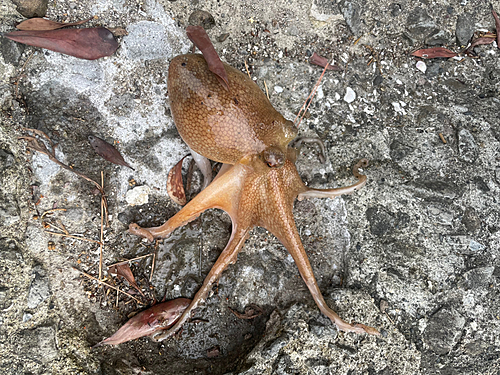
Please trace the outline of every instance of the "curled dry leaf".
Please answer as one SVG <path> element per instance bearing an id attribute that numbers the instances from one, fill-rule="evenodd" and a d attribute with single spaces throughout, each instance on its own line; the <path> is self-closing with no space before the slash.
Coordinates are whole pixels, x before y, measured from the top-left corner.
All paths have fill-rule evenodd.
<path id="1" fill-rule="evenodd" d="M 341 71 L 342 70 L 339 66 L 335 65 L 332 65 L 328 63 L 328 59 L 319 55 L 318 55 L 315 51 L 311 57 L 310 56 L 309 62 L 316 65 L 320 66 L 324 68 L 326 67 L 328 71 L 329 70 Z"/>
<path id="2" fill-rule="evenodd" d="M 129 262 L 123 262 L 108 267 L 108 272 L 112 273 L 125 278 L 131 286 L 135 288 L 144 298 L 145 296 L 141 290 L 138 286 L 135 280 L 135 278 L 132 272 L 128 263 Z"/>
<path id="3" fill-rule="evenodd" d="M 2 35 L 14 41 L 36 47 L 40 47 L 72 56 L 83 59 L 92 60 L 111 55 L 117 50 L 118 44 L 110 31 L 102 27 L 97 28 L 71 29 L 50 30 L 15 31 Z"/>
<path id="4" fill-rule="evenodd" d="M 22 30 L 54 30 L 70 26 L 75 26 L 83 24 L 87 22 L 93 18 L 91 18 L 71 23 L 63 23 L 49 20 L 42 18 L 32 18 L 19 23 L 16 27 L 17 29 Z"/>
<path id="5" fill-rule="evenodd" d="M 464 51 L 467 53 L 468 53 L 472 51 L 474 47 L 478 46 L 479 45 L 484 45 L 493 43 L 494 39 L 495 38 L 485 37 L 481 37 L 472 41 L 471 45 Z"/>
<path id="6" fill-rule="evenodd" d="M 112 163 L 119 165 L 125 166 L 129 168 L 133 169 L 124 159 L 117 149 L 113 146 L 104 140 L 94 135 L 89 135 L 88 139 L 95 152 L 100 156 L 106 160 Z"/>
<path id="7" fill-rule="evenodd" d="M 182 163 L 186 156 L 185 156 L 169 171 L 167 179 L 167 192 L 171 199 L 176 203 L 182 206 L 186 204 L 187 201 L 184 187 L 182 177 Z"/>
<path id="8" fill-rule="evenodd" d="M 449 58 L 453 57 L 458 56 L 458 54 L 448 49 L 441 47 L 435 47 L 433 48 L 421 49 L 416 51 L 411 54 L 413 56 L 429 59 L 436 58 Z"/>
<path id="9" fill-rule="evenodd" d="M 174 324 L 191 302 L 191 300 L 186 298 L 179 298 L 169 301 L 157 304 L 144 311 L 139 313 L 127 321 L 116 333 L 94 346 L 107 345 L 115 345 L 146 336 L 149 336 L 158 332 L 169 328 Z"/>
<path id="10" fill-rule="evenodd" d="M 204 28 L 200 26 L 189 26 L 185 29 L 188 37 L 202 53 L 208 65 L 209 70 L 214 73 L 221 84 L 229 92 L 229 84 L 227 74 L 221 60 L 220 59 Z"/>
<path id="11" fill-rule="evenodd" d="M 496 36 L 497 46 L 500 50 L 500 20 L 498 15 L 494 9 L 493 10 L 493 6 L 491 6 L 492 14 L 494 18 L 495 22 L 496 32 Z"/>

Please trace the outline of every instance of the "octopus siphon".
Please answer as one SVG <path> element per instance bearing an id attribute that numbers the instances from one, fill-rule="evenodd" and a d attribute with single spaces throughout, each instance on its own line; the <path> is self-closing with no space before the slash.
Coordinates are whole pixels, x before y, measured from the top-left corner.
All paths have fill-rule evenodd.
<path id="1" fill-rule="evenodd" d="M 159 227 L 143 228 L 134 223 L 130 224 L 129 231 L 150 241 L 167 237 L 177 228 L 195 219 L 205 210 L 215 208 L 224 210 L 232 219 L 232 231 L 230 239 L 190 304 L 174 326 L 156 336 L 156 340 L 160 341 L 173 336 L 190 317 L 192 312 L 207 296 L 212 287 L 229 264 L 234 264 L 250 230 L 256 226 L 265 228 L 279 239 L 292 256 L 317 306 L 341 331 L 358 333 L 379 334 L 376 329 L 362 324 L 351 324 L 341 319 L 326 303 L 319 288 L 295 224 L 292 211 L 294 200 L 314 197 L 329 198 L 352 193 L 366 184 L 367 177 L 359 173 L 359 169 L 367 165 L 367 159 L 360 160 L 353 168 L 353 174 L 359 180 L 354 184 L 344 188 L 316 189 L 307 187 L 301 179 L 295 166 L 297 151 L 288 145 L 297 135 L 297 127 L 275 110 L 266 96 L 250 78 L 231 66 L 224 64 L 228 77 L 229 91 L 222 86 L 214 73 L 210 71 L 203 56 L 196 53 L 176 56 L 170 63 L 168 75 L 168 90 L 173 119 L 182 138 L 193 151 L 211 160 L 224 164 L 213 181 L 175 215 Z"/>

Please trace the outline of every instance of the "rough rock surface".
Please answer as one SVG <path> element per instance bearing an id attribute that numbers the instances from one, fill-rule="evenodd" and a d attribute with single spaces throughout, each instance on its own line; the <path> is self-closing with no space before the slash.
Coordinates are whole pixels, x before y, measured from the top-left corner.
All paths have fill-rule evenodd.
<path id="1" fill-rule="evenodd" d="M 64 0 L 48 3 L 47 17 L 68 22 L 93 17 L 90 26 L 125 27 L 129 35 L 118 37 L 120 49 L 111 57 L 89 62 L 1 39 L 0 44 L 0 366 L 5 374 L 495 374 L 500 372 L 500 261 L 500 135 L 499 128 L 500 50 L 495 43 L 474 48 L 478 58 L 424 60 L 426 69 L 418 70 L 411 52 L 428 44 L 460 51 L 475 31 L 496 31 L 488 4 L 477 1 L 446 2 L 442 0 L 422 2 L 293 0 L 262 1 L 131 0 Z M 50 161 L 44 154 L 26 151 L 23 127 L 44 131 L 56 144 L 56 157 L 100 183 L 102 170 L 111 221 L 104 233 L 103 265 L 155 253 L 154 273 L 151 255 L 132 262 L 132 271 L 146 296 L 158 298 L 192 297 L 230 237 L 230 219 L 218 210 L 209 211 L 156 246 L 148 245 L 126 232 L 129 222 L 157 226 L 180 209 L 167 197 L 165 182 L 169 169 L 189 151 L 176 132 L 168 106 L 166 80 L 169 60 L 191 48 L 183 30 L 196 10 L 211 14 L 209 34 L 223 60 L 245 72 L 245 60 L 251 75 L 285 117 L 293 120 L 322 70 L 306 61 L 313 52 L 332 58 L 344 71 L 326 73 L 299 133 L 324 140 L 328 162 L 320 164 L 314 145 L 303 146 L 297 165 L 303 180 L 316 188 L 352 184 L 351 168 L 362 156 L 370 159 L 367 185 L 353 195 L 331 200 L 312 199 L 295 203 L 296 224 L 326 300 L 343 318 L 377 327 L 383 335 L 371 337 L 340 333 L 316 308 L 290 256 L 274 237 L 261 228 L 254 229 L 236 263 L 228 268 L 210 297 L 179 336 L 161 344 L 145 338 L 113 347 L 90 348 L 119 328 L 132 313 L 146 307 L 81 275 L 74 267 L 97 278 L 100 252 L 97 243 L 46 233 L 50 231 L 99 240 L 101 222 L 100 196 L 91 184 Z M 86 138 L 90 133 L 114 143 L 134 170 L 105 162 L 93 151 Z M 0 2 L 0 32 L 6 32 L 23 19 L 12 0 Z M 229 308 L 242 313 L 248 305 L 259 305 L 264 313 L 253 319 L 239 319 Z M 105 273 L 106 280 L 133 294 L 133 287 Z M 199 189 L 201 177 L 196 171 L 190 195 Z M 500 12 L 500 1 L 491 3 Z"/>

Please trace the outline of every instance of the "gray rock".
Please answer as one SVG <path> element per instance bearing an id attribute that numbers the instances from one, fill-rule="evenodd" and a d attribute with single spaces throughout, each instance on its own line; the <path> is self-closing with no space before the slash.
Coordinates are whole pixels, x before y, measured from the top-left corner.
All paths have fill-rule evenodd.
<path id="1" fill-rule="evenodd" d="M 0 54 L 3 58 L 5 63 L 15 65 L 13 66 L 18 66 L 20 61 L 21 56 L 25 48 L 25 45 L 2 37 L 0 40 Z"/>
<path id="2" fill-rule="evenodd" d="M 22 349 L 17 353 L 21 358 L 23 357 L 40 361 L 45 364 L 47 364 L 55 360 L 58 356 L 58 350 L 56 344 L 55 328 L 51 326 L 46 327 L 40 327 L 30 330 L 24 330 L 20 335 L 20 341 L 19 343 Z"/>
<path id="3" fill-rule="evenodd" d="M 462 223 L 471 234 L 475 234 L 481 227 L 481 220 L 476 211 L 473 207 L 467 207 L 466 211 L 465 211 L 461 221 Z"/>
<path id="4" fill-rule="evenodd" d="M 189 17 L 188 22 L 189 25 L 197 26 L 201 26 L 206 30 L 213 28 L 215 25 L 215 20 L 213 16 L 208 12 L 203 10 L 197 10 L 193 11 Z"/>
<path id="5" fill-rule="evenodd" d="M 491 282 L 491 278 L 495 269 L 492 265 L 487 267 L 482 267 L 473 269 L 468 271 L 463 275 L 465 282 L 467 288 L 475 288 L 487 285 Z"/>
<path id="6" fill-rule="evenodd" d="M 432 33 L 436 32 L 437 27 L 432 17 L 428 14 L 426 10 L 418 7 L 408 15 L 406 27 L 407 27 L 406 35 L 411 41 L 418 42 L 423 42 L 427 36 L 428 36 Z"/>
<path id="7" fill-rule="evenodd" d="M 456 28 L 455 32 L 457 40 L 459 46 L 464 47 L 468 44 L 472 37 L 475 30 L 475 18 L 472 14 L 468 13 L 464 13 L 459 15 L 457 19 Z"/>
<path id="8" fill-rule="evenodd" d="M 11 0 L 17 6 L 17 10 L 26 18 L 39 17 L 43 17 L 46 15 L 48 4 L 48 0 Z"/>
<path id="9" fill-rule="evenodd" d="M 382 237 L 388 234 L 391 234 L 400 229 L 402 229 L 409 225 L 410 221 L 410 218 L 408 214 L 401 212 L 394 213 L 390 211 L 386 208 L 382 206 L 374 206 L 368 208 L 366 212 L 366 216 L 370 224 L 370 230 L 373 235 L 380 237 Z"/>
<path id="10" fill-rule="evenodd" d="M 123 47 L 130 59 L 147 60 L 159 59 L 172 57 L 172 50 L 171 41 L 175 40 L 175 36 L 170 34 L 170 30 L 160 23 L 149 21 L 141 21 L 127 26 L 128 35 L 123 38 Z"/>
<path id="11" fill-rule="evenodd" d="M 478 155 L 478 147 L 472 134 L 466 129 L 461 129 L 458 133 L 458 146 L 460 157 L 465 161 L 469 163 L 473 162 L 477 159 Z"/>
<path id="12" fill-rule="evenodd" d="M 465 318 L 453 308 L 443 308 L 431 317 L 423 333 L 423 339 L 426 346 L 431 350 L 437 354 L 443 355 L 448 354 L 457 343 L 462 333 L 462 330 L 465 324 Z"/>
<path id="13" fill-rule="evenodd" d="M 41 303 L 50 297 L 50 288 L 49 281 L 44 268 L 40 265 L 36 265 L 33 269 L 32 276 L 32 280 L 29 291 L 27 303 L 27 308 L 34 309 Z"/>
<path id="14" fill-rule="evenodd" d="M 350 30 L 354 36 L 360 36 L 363 31 L 364 25 L 362 21 L 362 11 L 363 7 L 359 4 L 357 0 L 341 0 L 338 5 L 341 12 Z"/>

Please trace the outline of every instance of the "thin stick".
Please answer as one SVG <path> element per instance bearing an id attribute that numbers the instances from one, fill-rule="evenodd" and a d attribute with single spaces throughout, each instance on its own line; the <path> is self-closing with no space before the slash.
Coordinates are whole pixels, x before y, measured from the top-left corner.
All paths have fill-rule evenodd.
<path id="1" fill-rule="evenodd" d="M 115 263 L 108 266 L 106 267 L 109 268 L 113 266 L 119 265 L 134 261 L 142 259 L 155 254 L 151 253 L 149 254 L 148 254 L 134 258 L 127 260 Z"/>
<path id="2" fill-rule="evenodd" d="M 66 211 L 66 209 L 64 208 L 56 208 L 58 209 L 54 209 L 48 210 L 43 213 L 42 212 L 41 219 L 43 219 L 45 215 L 50 214 L 56 211 Z"/>
<path id="3" fill-rule="evenodd" d="M 153 272 L 154 272 L 155 262 L 156 255 L 157 254 L 153 253 L 153 257 L 151 269 L 149 281 L 151 284 L 152 280 Z"/>
<path id="4" fill-rule="evenodd" d="M 103 220 L 104 222 L 103 213 L 103 202 L 101 199 L 101 221 L 100 240 L 101 240 L 100 247 L 99 269 L 99 280 L 103 279 L 102 278 L 102 273 L 103 255 L 103 245 L 104 247 L 103 240 Z"/>
<path id="5" fill-rule="evenodd" d="M 270 99 L 267 85 L 265 79 L 264 82 L 266 93 L 267 98 Z"/>
<path id="6" fill-rule="evenodd" d="M 133 299 L 140 304 L 143 305 L 143 303 L 139 300 L 128 293 L 119 289 L 120 288 L 115 287 L 84 272 L 74 267 L 71 267 L 75 270 L 79 272 L 85 276 L 91 279 L 96 281 L 100 284 L 102 284 L 124 294 Z"/>
<path id="7" fill-rule="evenodd" d="M 303 111 L 302 115 L 302 116 L 296 125 L 297 127 L 299 126 L 309 107 L 323 77 L 327 69 L 328 65 L 329 64 L 326 64 L 321 75 L 317 81 L 313 89 L 302 106 L 294 121 L 294 124 L 297 120 L 297 119 L 301 114 L 302 110 Z M 305 106 L 307 102 L 307 106 L 304 111 L 303 110 Z"/>
<path id="8" fill-rule="evenodd" d="M 59 233 L 46 230 L 45 232 L 50 234 L 57 235 L 59 236 L 72 238 L 84 241 L 91 242 L 99 244 L 101 244 L 101 242 L 96 240 L 89 239 L 72 235 L 68 235 L 63 233 Z"/>
<path id="9" fill-rule="evenodd" d="M 252 79 L 252 78 L 249 71 L 247 62 L 245 59 L 245 65 L 246 71 L 250 79 Z"/>
<path id="10" fill-rule="evenodd" d="M 55 225 L 48 222 L 43 222 L 46 224 L 53 228 L 54 228 L 67 235 L 69 235 L 69 232 L 66 231 L 56 226 Z"/>
<path id="11" fill-rule="evenodd" d="M 19 84 L 23 76 L 22 72 L 23 73 L 26 67 L 26 66 L 33 56 L 35 51 L 32 51 L 30 55 L 26 60 L 19 72 L 19 73 L 16 79 L 15 86 L 15 96 L 17 99 L 18 95 L 18 90 Z"/>

